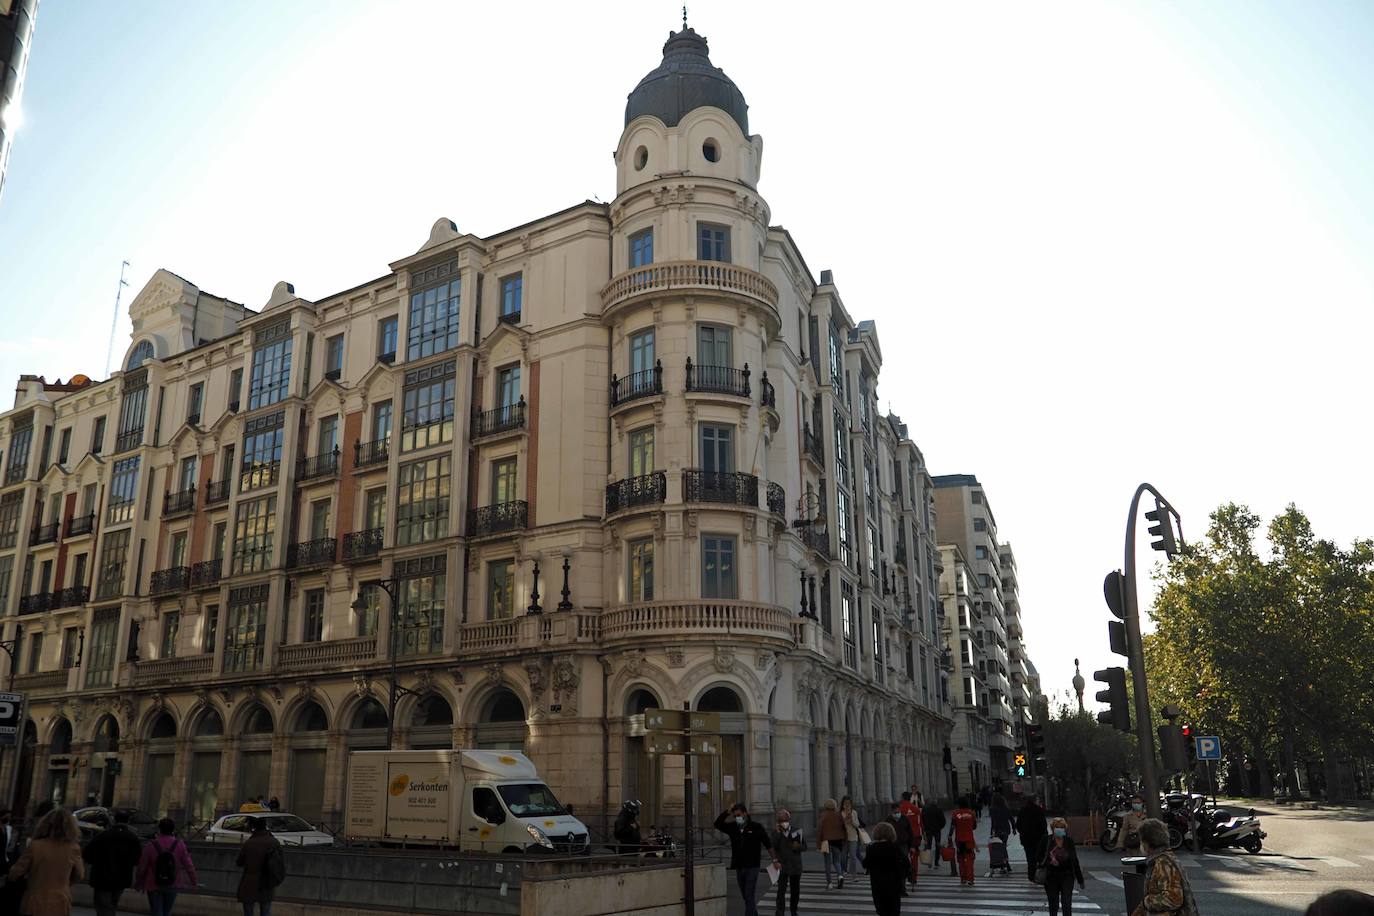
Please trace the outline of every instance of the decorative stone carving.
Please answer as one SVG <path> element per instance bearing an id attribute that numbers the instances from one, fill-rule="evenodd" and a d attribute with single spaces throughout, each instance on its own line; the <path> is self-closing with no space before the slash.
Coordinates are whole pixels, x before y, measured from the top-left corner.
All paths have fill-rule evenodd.
<path id="1" fill-rule="evenodd" d="M 421 669 L 417 674 L 417 679 L 414 691 L 421 694 L 431 691 L 433 687 L 432 675 L 429 669 Z"/>
<path id="2" fill-rule="evenodd" d="M 645 663 L 645 653 L 642 649 L 637 651 L 630 651 L 625 654 L 624 665 L 624 670 L 627 675 L 631 677 L 637 677 L 643 672 Z"/>
<path id="3" fill-rule="evenodd" d="M 680 647 L 676 646 L 670 646 L 665 649 L 665 653 L 667 662 L 669 668 L 675 668 L 679 669 L 685 666 L 684 650 Z"/>
<path id="4" fill-rule="evenodd" d="M 71 716 L 74 726 L 79 727 L 87 717 L 87 704 L 80 700 L 74 700 L 71 709 Z"/>
<path id="5" fill-rule="evenodd" d="M 234 689 L 231 687 L 223 687 L 218 690 L 221 701 L 227 708 L 232 708 L 234 700 Z"/>
<path id="6" fill-rule="evenodd" d="M 161 711 L 166 707 L 166 698 L 161 692 L 156 691 L 151 694 L 150 699 L 151 707 L 155 710 Z"/>
<path id="7" fill-rule="evenodd" d="M 488 685 L 494 687 L 498 686 L 502 683 L 504 678 L 503 667 L 499 662 L 493 662 L 485 665 L 485 679 Z"/>
<path id="8" fill-rule="evenodd" d="M 529 681 L 532 698 L 538 703 L 547 686 L 543 662 L 537 659 L 527 659 L 523 666 Z"/>
<path id="9" fill-rule="evenodd" d="M 554 691 L 554 701 L 562 705 L 564 714 L 575 714 L 577 709 L 576 699 L 580 678 L 573 658 L 565 657 L 557 660 L 553 666 L 552 677 L 552 683 Z"/>
<path id="10" fill-rule="evenodd" d="M 755 666 L 758 671 L 765 671 L 773 662 L 774 656 L 771 651 L 761 650 L 756 653 Z"/>
<path id="11" fill-rule="evenodd" d="M 715 648 L 715 652 L 713 661 L 716 669 L 723 674 L 727 674 L 734 671 L 736 664 L 736 660 L 733 650 L 725 646 L 718 646 Z"/>
<path id="12" fill-rule="evenodd" d="M 315 693 L 315 688 L 313 683 L 308 679 L 302 679 L 295 682 L 295 685 L 299 694 L 302 698 L 309 699 L 313 698 Z"/>
<path id="13" fill-rule="evenodd" d="M 279 684 L 274 683 L 266 686 L 264 690 L 278 706 L 282 703 L 284 694 Z"/>
<path id="14" fill-rule="evenodd" d="M 464 685 L 464 672 L 462 668 L 457 666 L 448 669 L 448 673 L 454 685 L 461 690 Z"/>
<path id="15" fill-rule="evenodd" d="M 118 698 L 112 703 L 112 709 L 123 722 L 127 726 L 131 724 L 136 710 L 136 704 L 134 700 L 131 696 L 126 695 Z"/>
<path id="16" fill-rule="evenodd" d="M 365 673 L 355 673 L 353 677 L 353 682 L 355 694 L 360 700 L 370 695 L 371 691 L 371 679 L 369 675 Z"/>

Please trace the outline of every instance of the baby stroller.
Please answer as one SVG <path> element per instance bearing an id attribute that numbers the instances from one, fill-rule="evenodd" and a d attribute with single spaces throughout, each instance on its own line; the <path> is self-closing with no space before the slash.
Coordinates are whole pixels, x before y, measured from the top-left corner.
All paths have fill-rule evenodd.
<path id="1" fill-rule="evenodd" d="M 998 836 L 992 836 L 988 841 L 988 847 L 990 867 L 987 877 L 999 872 L 1005 875 L 1010 875 L 1012 870 L 1005 843 Z"/>

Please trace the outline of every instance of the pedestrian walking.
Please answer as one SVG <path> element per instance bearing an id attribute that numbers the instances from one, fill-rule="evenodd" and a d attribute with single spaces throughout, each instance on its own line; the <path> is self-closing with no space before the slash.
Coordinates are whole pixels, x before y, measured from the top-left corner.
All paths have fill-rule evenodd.
<path id="1" fill-rule="evenodd" d="M 991 822 L 991 832 L 1005 844 L 1015 828 L 1009 807 L 1003 794 L 999 792 L 994 794 L 991 800 L 989 810 Z"/>
<path id="2" fill-rule="evenodd" d="M 834 799 L 827 799 L 824 803 L 818 826 L 818 839 L 823 857 L 827 891 L 832 888 L 832 871 L 837 877 L 838 887 L 843 888 L 844 874 L 846 831 L 843 820 Z"/>
<path id="3" fill-rule="evenodd" d="M 122 892 L 133 885 L 134 871 L 140 859 L 142 843 L 129 827 L 130 812 L 126 809 L 114 809 L 113 824 L 88 842 L 83 852 L 83 859 L 91 866 L 89 884 L 93 888 L 94 906 L 97 916 L 115 916 Z"/>
<path id="4" fill-rule="evenodd" d="M 852 800 L 848 795 L 841 800 L 840 812 L 845 828 L 845 848 L 844 875 L 858 875 L 861 871 L 864 852 L 869 838 L 866 829 L 866 825 L 853 806 Z"/>
<path id="5" fill-rule="evenodd" d="M 135 888 L 147 894 L 151 916 L 170 916 L 178 891 L 196 887 L 198 880 L 197 872 L 185 843 L 175 835 L 176 823 L 168 817 L 158 821 L 158 834 L 144 846 L 136 872 Z"/>
<path id="6" fill-rule="evenodd" d="M 1068 835 L 1067 823 L 1062 817 L 1055 817 L 1051 823 L 1051 836 L 1042 846 L 1042 852 L 1037 861 L 1036 868 L 1046 892 L 1050 916 L 1057 916 L 1062 906 L 1063 916 L 1072 916 L 1072 898 L 1073 886 L 1076 882 L 1081 892 L 1084 888 L 1084 878 L 1074 842 Z"/>
<path id="7" fill-rule="evenodd" d="M 779 868 L 776 897 L 776 916 L 784 916 L 785 895 L 790 894 L 790 916 L 797 916 L 801 877 L 803 870 L 803 853 L 806 849 L 802 829 L 792 824 L 790 810 L 783 808 L 777 812 L 777 826 L 771 841 Z"/>
<path id="8" fill-rule="evenodd" d="M 934 797 L 926 801 L 922 808 L 922 821 L 924 837 L 924 845 L 926 849 L 935 850 L 939 848 L 939 840 L 946 823 L 945 814 Z"/>
<path id="9" fill-rule="evenodd" d="M 1032 881 L 1041 848 L 1046 836 L 1046 812 L 1040 802 L 1039 796 L 1031 796 L 1022 806 L 1017 815 L 1015 826 L 1028 863 L 1027 879 Z"/>
<path id="10" fill-rule="evenodd" d="M 977 824 L 977 816 L 970 806 L 970 799 L 966 796 L 960 798 L 959 805 L 950 815 L 950 836 L 956 847 L 959 877 L 963 886 L 974 886 L 974 866 L 977 850 L 974 834 Z"/>
<path id="11" fill-rule="evenodd" d="M 280 843 L 266 828 L 265 818 L 252 818 L 252 833 L 242 844 L 236 863 L 242 870 L 236 896 L 242 905 L 244 916 L 254 916 L 254 906 L 261 916 L 269 916 L 276 889 L 284 882 L 286 875 L 284 854 Z"/>
<path id="12" fill-rule="evenodd" d="M 911 792 L 904 792 L 899 807 L 902 814 L 907 820 L 910 835 L 915 838 L 921 837 L 924 833 L 922 821 L 922 810 Z M 910 882 L 914 888 L 919 875 L 919 844 L 914 842 L 906 848 L 911 868 Z"/>
<path id="13" fill-rule="evenodd" d="M 17 860 L 20 849 L 19 832 L 17 826 L 13 824 L 12 812 L 8 808 L 0 810 L 0 830 L 3 834 L 3 865 L 6 870 Z"/>
<path id="14" fill-rule="evenodd" d="M 1338 889 L 1324 894 L 1311 903 L 1305 911 L 1303 916 L 1374 916 L 1374 896 L 1350 889 Z"/>
<path id="15" fill-rule="evenodd" d="M 900 916 L 901 900 L 905 893 L 905 884 L 911 873 L 909 859 L 897 845 L 895 829 L 891 823 L 883 822 L 875 827 L 872 844 L 868 848 L 864 863 L 865 870 L 870 876 L 871 893 L 876 913 L 880 916 Z"/>
<path id="16" fill-rule="evenodd" d="M 1149 916 L 1153 914 L 1168 914 L 1172 916 L 1198 916 L 1197 904 L 1184 870 L 1169 848 L 1168 828 L 1160 819 L 1148 818 L 1139 824 L 1139 839 L 1141 851 L 1148 859 L 1143 900 L 1132 912 L 1131 916 Z"/>
<path id="17" fill-rule="evenodd" d="M 1116 850 L 1130 849 L 1135 850 L 1139 845 L 1139 827 L 1147 817 L 1142 796 L 1136 795 L 1130 799 L 1130 809 L 1122 818 L 1115 845 Z"/>
<path id="18" fill-rule="evenodd" d="M 773 864 L 778 865 L 778 858 L 766 829 L 751 819 L 745 804 L 737 803 L 730 809 L 721 813 L 714 823 L 715 828 L 729 837 L 731 842 L 731 856 L 729 869 L 735 871 L 738 886 L 745 905 L 745 916 L 758 916 L 757 905 L 757 882 L 763 850 L 767 849 Z"/>
<path id="19" fill-rule="evenodd" d="M 640 803 L 635 800 L 626 800 L 617 816 L 613 829 L 613 835 L 617 842 L 617 851 L 623 855 L 633 855 L 642 852 L 642 840 L 638 817 L 640 810 Z"/>
<path id="20" fill-rule="evenodd" d="M 8 883 L 13 884 L 24 883 L 20 911 L 27 916 L 69 916 L 72 906 L 70 887 L 72 883 L 81 880 L 83 872 L 82 855 L 78 842 L 79 830 L 73 815 L 64 809 L 54 809 L 38 821 L 30 843 L 8 872 Z"/>

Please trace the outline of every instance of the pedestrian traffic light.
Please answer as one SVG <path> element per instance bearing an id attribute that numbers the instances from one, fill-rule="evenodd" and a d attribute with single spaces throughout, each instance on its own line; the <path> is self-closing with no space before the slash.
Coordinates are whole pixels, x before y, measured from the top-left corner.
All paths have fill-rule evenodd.
<path id="1" fill-rule="evenodd" d="M 1097 718 L 1100 723 L 1109 725 L 1126 732 L 1131 732 L 1131 723 L 1128 705 L 1125 670 L 1119 667 L 1112 667 L 1094 672 L 1094 680 L 1104 683 L 1108 689 L 1096 692 L 1096 701 L 1108 704 L 1110 709 L 1098 713 Z"/>
<path id="2" fill-rule="evenodd" d="M 1165 771 L 1172 773 L 1182 772 L 1189 769 L 1189 757 L 1182 727 L 1170 724 L 1158 726 L 1157 731 L 1159 741 L 1161 758 Z"/>
<path id="3" fill-rule="evenodd" d="M 1178 546 L 1173 528 L 1173 521 L 1168 507 L 1162 502 L 1157 499 L 1155 509 L 1146 512 L 1146 519 L 1155 524 L 1147 530 L 1154 539 L 1151 543 L 1152 549 L 1164 551 L 1168 557 L 1172 558 L 1178 551 Z"/>
<path id="4" fill-rule="evenodd" d="M 1025 729 L 1026 735 L 1028 755 L 1031 759 L 1043 760 L 1045 756 L 1045 749 L 1043 729 L 1043 725 L 1037 724 L 1028 724 Z"/>
<path id="5" fill-rule="evenodd" d="M 1024 750 L 1018 750 L 1014 756 L 1014 773 L 1019 778 L 1024 778 L 1027 773 L 1027 757 Z"/>

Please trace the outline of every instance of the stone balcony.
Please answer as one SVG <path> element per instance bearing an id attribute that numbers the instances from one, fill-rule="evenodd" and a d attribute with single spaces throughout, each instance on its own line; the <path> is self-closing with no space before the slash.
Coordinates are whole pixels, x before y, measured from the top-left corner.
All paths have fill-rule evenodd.
<path id="1" fill-rule="evenodd" d="M 603 644 L 639 643 L 647 639 L 674 640 L 697 637 L 713 640 L 723 637 L 745 637 L 763 640 L 788 648 L 795 646 L 794 615 L 782 607 L 745 601 L 722 599 L 688 599 L 677 601 L 659 601 L 636 604 L 604 611 L 600 617 L 600 636 Z"/>
<path id="2" fill-rule="evenodd" d="M 549 611 L 541 614 L 521 614 L 517 616 L 468 623 L 459 628 L 459 655 L 507 654 L 535 649 L 549 645 L 595 644 L 601 632 L 597 613 L 584 611 L 563 612 Z"/>
<path id="3" fill-rule="evenodd" d="M 66 669 L 18 675 L 14 677 L 13 687 L 15 691 L 27 694 L 61 692 L 67 689 L 70 671 Z"/>
<path id="4" fill-rule="evenodd" d="M 209 654 L 142 661 L 138 662 L 134 670 L 134 681 L 137 686 L 145 686 L 157 684 L 183 684 L 203 681 L 211 675 L 213 664 L 213 655 Z"/>
<path id="5" fill-rule="evenodd" d="M 348 639 L 303 643 L 281 646 L 277 651 L 275 669 L 282 671 L 298 671 L 324 668 L 333 669 L 344 666 L 365 664 L 377 660 L 378 642 L 376 634 Z"/>
<path id="6" fill-rule="evenodd" d="M 776 315 L 779 296 L 776 286 L 764 275 L 744 267 L 724 262 L 688 260 L 656 263 L 634 268 L 615 277 L 601 289 L 603 312 L 608 313 L 620 307 L 664 293 L 713 294 L 764 307 Z"/>

